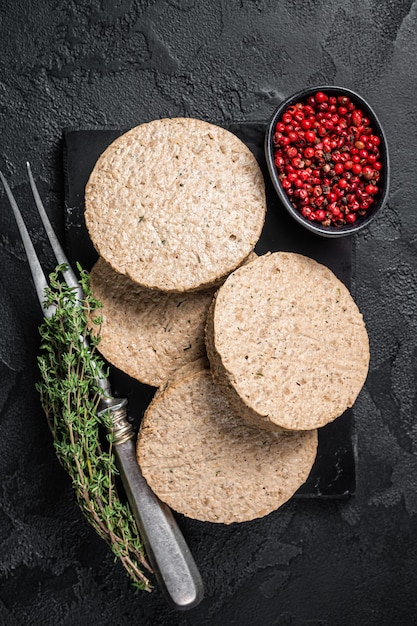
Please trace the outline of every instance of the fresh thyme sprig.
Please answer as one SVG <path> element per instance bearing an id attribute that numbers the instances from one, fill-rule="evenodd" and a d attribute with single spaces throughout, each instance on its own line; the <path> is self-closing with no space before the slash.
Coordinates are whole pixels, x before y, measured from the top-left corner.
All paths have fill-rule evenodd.
<path id="1" fill-rule="evenodd" d="M 71 478 L 78 504 L 89 522 L 109 546 L 128 572 L 135 587 L 150 591 L 152 586 L 142 569 L 151 570 L 146 560 L 141 540 L 129 505 L 118 496 L 116 478 L 118 474 L 112 449 L 111 420 L 109 412 L 98 415 L 99 389 L 95 375 L 99 367 L 105 372 L 105 366 L 95 350 L 100 336 L 92 336 L 88 326 L 87 313 L 101 307 L 100 303 L 92 297 L 88 273 L 79 268 L 85 299 L 82 304 L 77 303 L 74 291 L 59 276 L 64 266 L 58 266 L 50 276 L 50 285 L 46 294 L 46 304 L 56 306 L 56 313 L 50 318 L 45 318 L 39 330 L 42 339 L 41 352 L 38 361 L 42 379 L 37 386 L 53 437 L 55 451 L 60 462 Z M 87 337 L 91 348 L 87 349 L 79 337 Z M 95 323 L 100 324 L 101 319 L 97 316 Z"/>

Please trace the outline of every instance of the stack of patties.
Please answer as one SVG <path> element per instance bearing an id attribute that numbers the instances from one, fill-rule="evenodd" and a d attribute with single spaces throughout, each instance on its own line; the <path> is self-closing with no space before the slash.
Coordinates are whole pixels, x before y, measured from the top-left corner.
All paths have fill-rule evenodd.
<path id="1" fill-rule="evenodd" d="M 317 453 L 317 428 L 339 416 L 353 403 L 366 378 L 369 360 L 369 344 L 362 317 L 345 286 L 326 268 L 308 258 L 288 253 L 276 253 L 257 258 L 252 252 L 263 227 L 266 210 L 263 176 L 253 154 L 236 136 L 221 128 L 198 120 L 179 118 L 160 120 L 141 125 L 117 139 L 98 160 L 86 188 L 86 225 L 100 257 L 90 276 L 93 295 L 103 303 L 100 350 L 109 362 L 142 382 L 159 388 L 146 412 L 138 435 L 137 454 L 142 473 L 155 493 L 175 510 L 194 519 L 223 523 L 242 522 L 266 515 L 288 500 L 307 479 Z"/>

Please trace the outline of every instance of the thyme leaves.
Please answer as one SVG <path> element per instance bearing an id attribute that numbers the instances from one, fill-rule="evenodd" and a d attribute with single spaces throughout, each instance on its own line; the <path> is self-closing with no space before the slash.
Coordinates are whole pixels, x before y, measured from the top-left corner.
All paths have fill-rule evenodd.
<path id="1" fill-rule="evenodd" d="M 98 415 L 100 392 L 96 378 L 98 367 L 108 376 L 106 369 L 96 350 L 99 336 L 91 333 L 88 326 L 88 313 L 100 308 L 101 304 L 93 298 L 89 285 L 89 274 L 78 267 L 85 296 L 83 304 L 77 303 L 74 291 L 59 277 L 64 266 L 58 266 L 50 276 L 50 285 L 46 294 L 46 303 L 57 308 L 52 318 L 45 318 L 39 330 L 41 337 L 41 349 L 38 361 L 41 378 L 37 387 L 52 435 L 56 455 L 71 479 L 77 502 L 88 521 L 98 534 L 109 546 L 126 570 L 136 588 L 151 591 L 151 584 L 144 570 L 151 571 L 146 559 L 143 546 L 129 504 L 119 497 L 117 478 L 118 472 L 112 447 L 111 422 L 110 412 Z M 82 338 L 88 339 L 89 350 Z M 95 322 L 100 323 L 100 317 Z"/>

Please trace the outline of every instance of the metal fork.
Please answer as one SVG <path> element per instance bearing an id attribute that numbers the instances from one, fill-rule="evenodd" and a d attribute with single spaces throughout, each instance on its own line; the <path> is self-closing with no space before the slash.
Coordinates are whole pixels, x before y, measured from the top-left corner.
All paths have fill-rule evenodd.
<path id="1" fill-rule="evenodd" d="M 112 416 L 115 454 L 123 485 L 138 526 L 146 551 L 158 581 L 168 600 L 174 607 L 182 610 L 191 608 L 199 604 L 204 595 L 203 582 L 195 562 L 170 509 L 155 496 L 148 486 L 137 463 L 133 439 L 134 435 L 131 425 L 127 419 L 127 399 L 113 397 L 109 381 L 101 372 L 97 370 L 97 380 L 101 390 L 99 411 L 110 410 Z M 54 314 L 54 306 L 45 306 L 45 293 L 48 283 L 15 199 L 5 178 L 0 171 L 0 177 L 14 214 L 23 242 L 38 296 L 44 314 L 47 318 Z M 58 263 L 68 266 L 63 273 L 64 278 L 68 285 L 74 289 L 78 303 L 83 300 L 84 294 L 51 225 L 36 187 L 29 163 L 27 169 L 34 200 Z"/>

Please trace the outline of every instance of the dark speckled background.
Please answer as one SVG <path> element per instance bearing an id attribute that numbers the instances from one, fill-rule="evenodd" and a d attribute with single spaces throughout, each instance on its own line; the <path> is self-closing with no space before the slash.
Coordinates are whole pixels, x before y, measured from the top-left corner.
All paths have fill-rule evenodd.
<path id="1" fill-rule="evenodd" d="M 353 88 L 370 101 L 386 130 L 393 167 L 389 203 L 369 230 L 354 238 L 353 294 L 363 312 L 369 331 L 372 357 L 368 381 L 354 408 L 358 451 L 356 496 L 340 501 L 296 499 L 261 521 L 229 527 L 179 520 L 204 578 L 207 599 L 188 613 L 174 613 L 157 590 L 150 594 L 133 592 L 125 573 L 80 515 L 67 478 L 55 459 L 47 426 L 34 388 L 40 314 L 17 230 L 3 194 L 0 201 L 0 624 L 42 626 L 114 625 L 301 626 L 412 625 L 417 623 L 417 462 L 416 392 L 417 364 L 417 214 L 416 210 L 417 86 L 417 2 L 390 0 L 235 1 L 163 0 L 159 1 L 109 0 L 1 0 L 0 15 L 0 165 L 27 216 L 44 264 L 54 266 L 30 201 L 24 163 L 29 158 L 48 212 L 64 240 L 64 181 L 62 163 L 62 130 L 66 127 L 128 127 L 156 117 L 182 115 L 222 122 L 266 120 L 284 97 L 308 85 L 327 83 Z"/>

